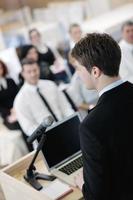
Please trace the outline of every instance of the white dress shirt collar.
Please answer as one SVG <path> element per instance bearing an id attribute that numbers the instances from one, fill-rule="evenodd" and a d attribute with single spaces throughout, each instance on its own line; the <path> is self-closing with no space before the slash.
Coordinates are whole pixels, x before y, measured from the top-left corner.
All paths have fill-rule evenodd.
<path id="1" fill-rule="evenodd" d="M 30 84 L 27 82 L 24 83 L 24 87 L 25 87 L 34 92 L 35 91 L 37 90 L 38 85 L 34 85 Z"/>
<path id="2" fill-rule="evenodd" d="M 133 50 L 133 44 L 126 42 L 128 41 L 122 40 L 121 43 L 123 45 L 128 48 L 128 49 Z"/>
<path id="3" fill-rule="evenodd" d="M 74 47 L 75 46 L 75 42 L 72 40 L 70 40 L 70 49 L 72 50 Z"/>
<path id="4" fill-rule="evenodd" d="M 99 93 L 99 97 L 104 93 L 120 85 L 125 82 L 125 80 L 124 82 L 121 78 L 120 80 L 118 80 L 108 85 L 102 89 Z"/>

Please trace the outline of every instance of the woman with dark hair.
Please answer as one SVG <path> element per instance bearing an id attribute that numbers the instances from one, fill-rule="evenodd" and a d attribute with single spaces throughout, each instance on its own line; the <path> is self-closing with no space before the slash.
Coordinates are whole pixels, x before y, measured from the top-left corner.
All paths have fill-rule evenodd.
<path id="1" fill-rule="evenodd" d="M 42 41 L 42 38 L 40 32 L 35 28 L 34 28 L 30 30 L 29 33 L 29 38 L 30 40 L 32 45 L 35 46 L 39 53 L 41 59 L 48 63 L 50 64 L 48 65 L 53 65 L 56 59 L 54 54 L 52 50 Z"/>
<path id="2" fill-rule="evenodd" d="M 54 65 L 54 66 L 53 70 L 57 72 L 55 72 L 56 82 L 58 83 L 63 82 L 68 83 L 69 81 L 68 75 L 65 69 L 65 64 L 62 63 L 65 63 L 61 61 L 63 61 L 63 59 L 57 50 L 55 48 L 54 50 L 49 47 L 45 42 L 43 39 L 42 34 L 37 30 L 39 29 L 34 28 L 30 30 L 29 31 L 29 38 L 32 45 L 35 46 L 39 53 L 40 60 L 42 60 L 48 63 L 50 65 L 48 66 Z"/>
<path id="3" fill-rule="evenodd" d="M 39 53 L 36 48 L 37 47 L 35 47 L 32 45 L 26 45 L 21 47 L 20 46 L 19 55 L 20 60 L 21 62 L 24 58 L 35 61 L 36 62 L 37 62 L 40 67 L 40 79 L 46 79 L 50 80 L 55 81 L 55 79 L 54 75 L 50 69 L 50 63 L 44 60 L 41 59 L 43 58 L 41 58 Z"/>
<path id="4" fill-rule="evenodd" d="M 10 129 L 17 129 L 18 127 L 15 116 L 15 113 L 13 109 L 12 110 L 14 99 L 18 91 L 18 88 L 14 81 L 10 78 L 7 78 L 8 71 L 7 68 L 6 64 L 1 60 L 0 61 L 0 114 L 4 121 L 4 124 Z"/>

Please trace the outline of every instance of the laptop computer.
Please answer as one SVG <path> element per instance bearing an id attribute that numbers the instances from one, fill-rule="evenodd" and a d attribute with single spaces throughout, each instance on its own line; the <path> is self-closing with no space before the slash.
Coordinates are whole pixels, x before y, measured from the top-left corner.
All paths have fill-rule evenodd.
<path id="1" fill-rule="evenodd" d="M 80 149 L 79 130 L 80 121 L 81 121 L 78 111 L 76 113 L 72 115 L 66 119 L 57 123 L 51 127 L 47 129 L 46 133 L 47 135 L 46 140 L 42 149 L 42 152 L 44 156 L 44 160 L 48 170 L 50 173 L 63 181 L 73 186 L 75 186 L 74 178 L 82 169 L 83 163 L 82 158 L 82 154 Z"/>

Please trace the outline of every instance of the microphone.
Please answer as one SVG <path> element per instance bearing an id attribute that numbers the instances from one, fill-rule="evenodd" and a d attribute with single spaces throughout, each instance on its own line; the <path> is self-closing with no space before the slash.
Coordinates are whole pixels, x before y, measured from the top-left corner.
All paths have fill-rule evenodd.
<path id="1" fill-rule="evenodd" d="M 47 127 L 51 126 L 54 121 L 54 118 L 51 116 L 47 116 L 49 117 L 46 117 L 43 121 L 38 127 L 32 134 L 32 135 L 28 137 L 27 141 L 28 143 L 32 143 L 33 141 L 44 133 Z"/>

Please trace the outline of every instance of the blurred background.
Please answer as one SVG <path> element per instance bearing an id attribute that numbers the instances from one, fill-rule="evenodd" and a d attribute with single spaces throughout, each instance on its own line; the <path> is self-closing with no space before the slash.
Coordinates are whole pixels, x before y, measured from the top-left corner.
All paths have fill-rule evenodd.
<path id="1" fill-rule="evenodd" d="M 25 124 L 21 127 L 14 127 L 14 123 L 19 122 L 19 120 L 15 115 L 15 111 L 12 107 L 15 96 L 22 86 L 23 82 L 21 75 L 22 66 L 21 65 L 23 58 L 30 55 L 42 67 L 48 67 L 54 75 L 54 79 L 45 76 L 42 69 L 42 79 L 46 78 L 54 81 L 60 91 L 67 91 L 69 96 L 65 94 L 67 99 L 72 106 L 74 111 L 78 110 L 82 111 L 83 117 L 86 115 L 88 109 L 91 109 L 96 103 L 98 99 L 98 94 L 86 91 L 76 74 L 75 70 L 72 66 L 73 62 L 69 56 L 69 53 L 72 48 L 79 39 L 88 32 L 105 32 L 110 34 L 118 43 L 123 39 L 126 41 L 127 46 L 130 46 L 131 52 L 126 51 L 125 59 L 128 60 L 130 70 L 129 73 L 131 82 L 133 82 L 133 71 L 132 67 L 133 59 L 133 0 L 36 0 L 0 0 L 0 67 L 4 69 L 3 63 L 5 64 L 8 70 L 8 74 L 2 72 L 0 79 L 0 168 L 9 164 L 33 150 L 27 145 L 26 141 L 27 133 L 23 132 Z M 6 91 L 6 95 L 2 96 L 3 87 L 7 77 L 12 79 L 17 88 L 14 96 L 12 100 L 11 106 L 9 106 L 10 102 L 7 102 L 8 108 L 8 114 L 3 117 L 2 109 L 5 102 L 11 98 L 11 89 L 6 87 L 4 88 Z M 129 22 L 125 25 L 124 34 L 122 32 L 122 24 L 128 21 Z M 49 52 L 49 61 L 44 55 Z M 123 77 L 127 74 L 123 71 Z M 35 59 L 39 56 L 39 60 Z M 3 74 L 7 74 L 4 78 Z M 75 108 L 73 105 L 74 102 Z"/>
<path id="2" fill-rule="evenodd" d="M 37 27 L 42 34 L 46 42 L 51 46 L 56 46 L 58 42 L 67 38 L 68 37 L 67 32 L 69 25 L 74 22 L 79 23 L 82 27 L 84 32 L 96 30 L 101 31 L 105 31 L 110 33 L 118 40 L 120 40 L 120 28 L 121 24 L 125 21 L 133 18 L 133 1 L 131 0 L 81 0 L 83 1 L 77 0 L 40 0 L 36 1 L 32 0 L 1 0 L 0 3 L 0 50 L 10 47 L 15 47 L 19 44 L 27 43 L 28 39 L 28 35 L 27 30 L 33 27 Z"/>

